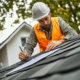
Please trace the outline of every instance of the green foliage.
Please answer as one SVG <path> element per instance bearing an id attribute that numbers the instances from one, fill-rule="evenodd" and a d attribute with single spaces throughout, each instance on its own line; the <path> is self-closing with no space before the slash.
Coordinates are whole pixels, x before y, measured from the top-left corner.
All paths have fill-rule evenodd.
<path id="1" fill-rule="evenodd" d="M 12 23 L 16 23 L 15 24 L 20 22 L 18 19 L 16 20 Z"/>
<path id="2" fill-rule="evenodd" d="M 8 13 L 10 16 L 11 17 L 15 17 L 13 16 L 14 12 L 13 14 L 14 5 L 16 5 L 17 8 L 16 13 L 18 17 L 18 19 L 17 19 L 12 23 L 19 23 L 19 18 L 23 17 L 22 18 L 22 19 L 26 19 L 27 17 L 31 17 L 31 12 L 27 10 L 29 9 L 26 9 L 27 0 L 0 0 L 0 30 L 2 30 L 4 26 L 5 22 L 5 19 Z"/>
<path id="3" fill-rule="evenodd" d="M 26 19 L 27 17 L 31 17 L 32 15 L 31 10 L 32 12 L 32 6 L 33 6 L 35 2 L 44 2 L 45 3 L 50 7 L 51 11 L 53 17 L 60 16 L 61 17 L 68 23 L 79 33 L 80 33 L 79 29 L 78 28 L 79 24 L 80 26 L 80 0 L 32 0 L 31 4 L 30 2 L 30 6 L 27 10 L 26 7 L 26 5 L 28 0 L 4 0 L 4 3 L 3 0 L 0 1 L 0 2 L 2 5 L 1 7 L 0 5 L 0 10 L 1 14 L 0 12 L 0 17 L 2 17 L 2 21 L 1 19 L 0 22 L 2 22 L 4 26 L 6 16 L 4 15 L 7 15 L 8 11 L 9 13 L 11 9 L 13 12 L 13 5 L 16 5 L 18 9 L 17 8 L 16 13 L 18 17 L 18 18 L 15 23 L 19 23 L 18 19 L 19 21 L 19 18 L 23 17 L 22 18 L 22 19 Z M 11 11 L 10 16 L 11 17 L 13 17 L 13 13 Z"/>
<path id="4" fill-rule="evenodd" d="M 1 30 L 5 29 L 2 27 L 4 26 L 0 24 L 0 30 Z"/>

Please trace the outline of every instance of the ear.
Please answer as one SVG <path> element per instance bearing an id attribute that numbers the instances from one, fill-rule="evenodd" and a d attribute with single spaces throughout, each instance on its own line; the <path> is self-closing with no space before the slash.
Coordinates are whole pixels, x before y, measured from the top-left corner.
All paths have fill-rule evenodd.
<path id="1" fill-rule="evenodd" d="M 51 12 L 50 11 L 49 16 L 51 16 Z"/>

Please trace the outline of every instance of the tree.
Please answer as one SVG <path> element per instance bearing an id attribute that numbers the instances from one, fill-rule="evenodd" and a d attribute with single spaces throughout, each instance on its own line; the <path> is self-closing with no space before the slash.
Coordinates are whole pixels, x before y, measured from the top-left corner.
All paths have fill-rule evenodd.
<path id="1" fill-rule="evenodd" d="M 26 5 L 28 1 L 29 0 L 4 0 L 4 3 L 3 0 L 0 1 L 0 4 L 1 2 L 2 6 L 0 6 L 0 13 L 1 11 L 0 16 L 1 17 L 3 18 L 0 20 L 0 29 L 3 29 L 3 24 L 4 26 L 6 16 L 11 9 L 13 12 L 13 5 L 16 5 L 18 9 L 17 8 L 16 13 L 18 17 L 18 19 L 13 22 L 15 23 L 19 22 L 19 18 L 22 17 L 24 19 L 28 18 L 26 17 L 31 17 L 32 15 L 32 11 L 31 13 L 32 7 L 34 3 L 40 1 L 38 2 L 43 2 L 47 4 L 50 8 L 51 10 L 52 16 L 57 17 L 55 16 L 60 16 L 61 17 L 68 23 L 79 33 L 80 33 L 79 29 L 78 28 L 79 24 L 80 26 L 80 0 L 32 0 L 31 4 L 30 2 L 30 6 L 27 10 Z M 10 14 L 12 18 L 13 13 L 11 12 Z"/>
<path id="2" fill-rule="evenodd" d="M 27 17 L 31 17 L 31 10 L 27 10 L 26 6 L 27 2 L 27 0 L 0 0 L 0 30 L 3 30 L 4 28 L 5 20 L 8 13 L 10 16 L 11 17 L 13 17 L 13 12 L 14 6 L 15 4 L 17 8 L 16 13 L 18 17 L 18 19 L 13 22 L 15 23 L 19 23 L 19 18 L 22 17 L 22 19 L 26 19 Z"/>

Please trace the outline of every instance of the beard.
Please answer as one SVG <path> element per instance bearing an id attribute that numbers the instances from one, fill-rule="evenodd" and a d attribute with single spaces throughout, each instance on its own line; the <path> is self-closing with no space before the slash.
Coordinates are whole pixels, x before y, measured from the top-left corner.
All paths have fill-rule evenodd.
<path id="1" fill-rule="evenodd" d="M 51 21 L 50 24 L 49 24 L 42 26 L 43 28 L 44 29 L 48 31 L 50 30 Z"/>

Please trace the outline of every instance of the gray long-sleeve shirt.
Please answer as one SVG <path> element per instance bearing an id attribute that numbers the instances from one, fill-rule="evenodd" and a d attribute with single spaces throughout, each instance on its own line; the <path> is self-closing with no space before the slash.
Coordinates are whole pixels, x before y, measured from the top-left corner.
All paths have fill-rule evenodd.
<path id="1" fill-rule="evenodd" d="M 66 36 L 63 38 L 67 40 L 76 35 L 78 35 L 78 33 L 68 24 L 60 17 L 58 17 L 58 20 L 59 24 L 62 34 L 63 34 Z M 24 52 L 25 50 L 28 54 L 28 56 L 31 56 L 32 52 L 33 54 L 34 48 L 36 45 L 38 41 L 35 33 L 34 29 L 33 27 L 30 33 L 30 36 L 28 37 L 27 42 L 24 48 Z M 46 37 L 47 39 L 51 39 L 51 30 L 53 27 L 51 26 L 55 25 L 51 23 L 49 32 L 45 30 L 40 26 L 40 30 L 41 30 L 45 31 Z"/>

